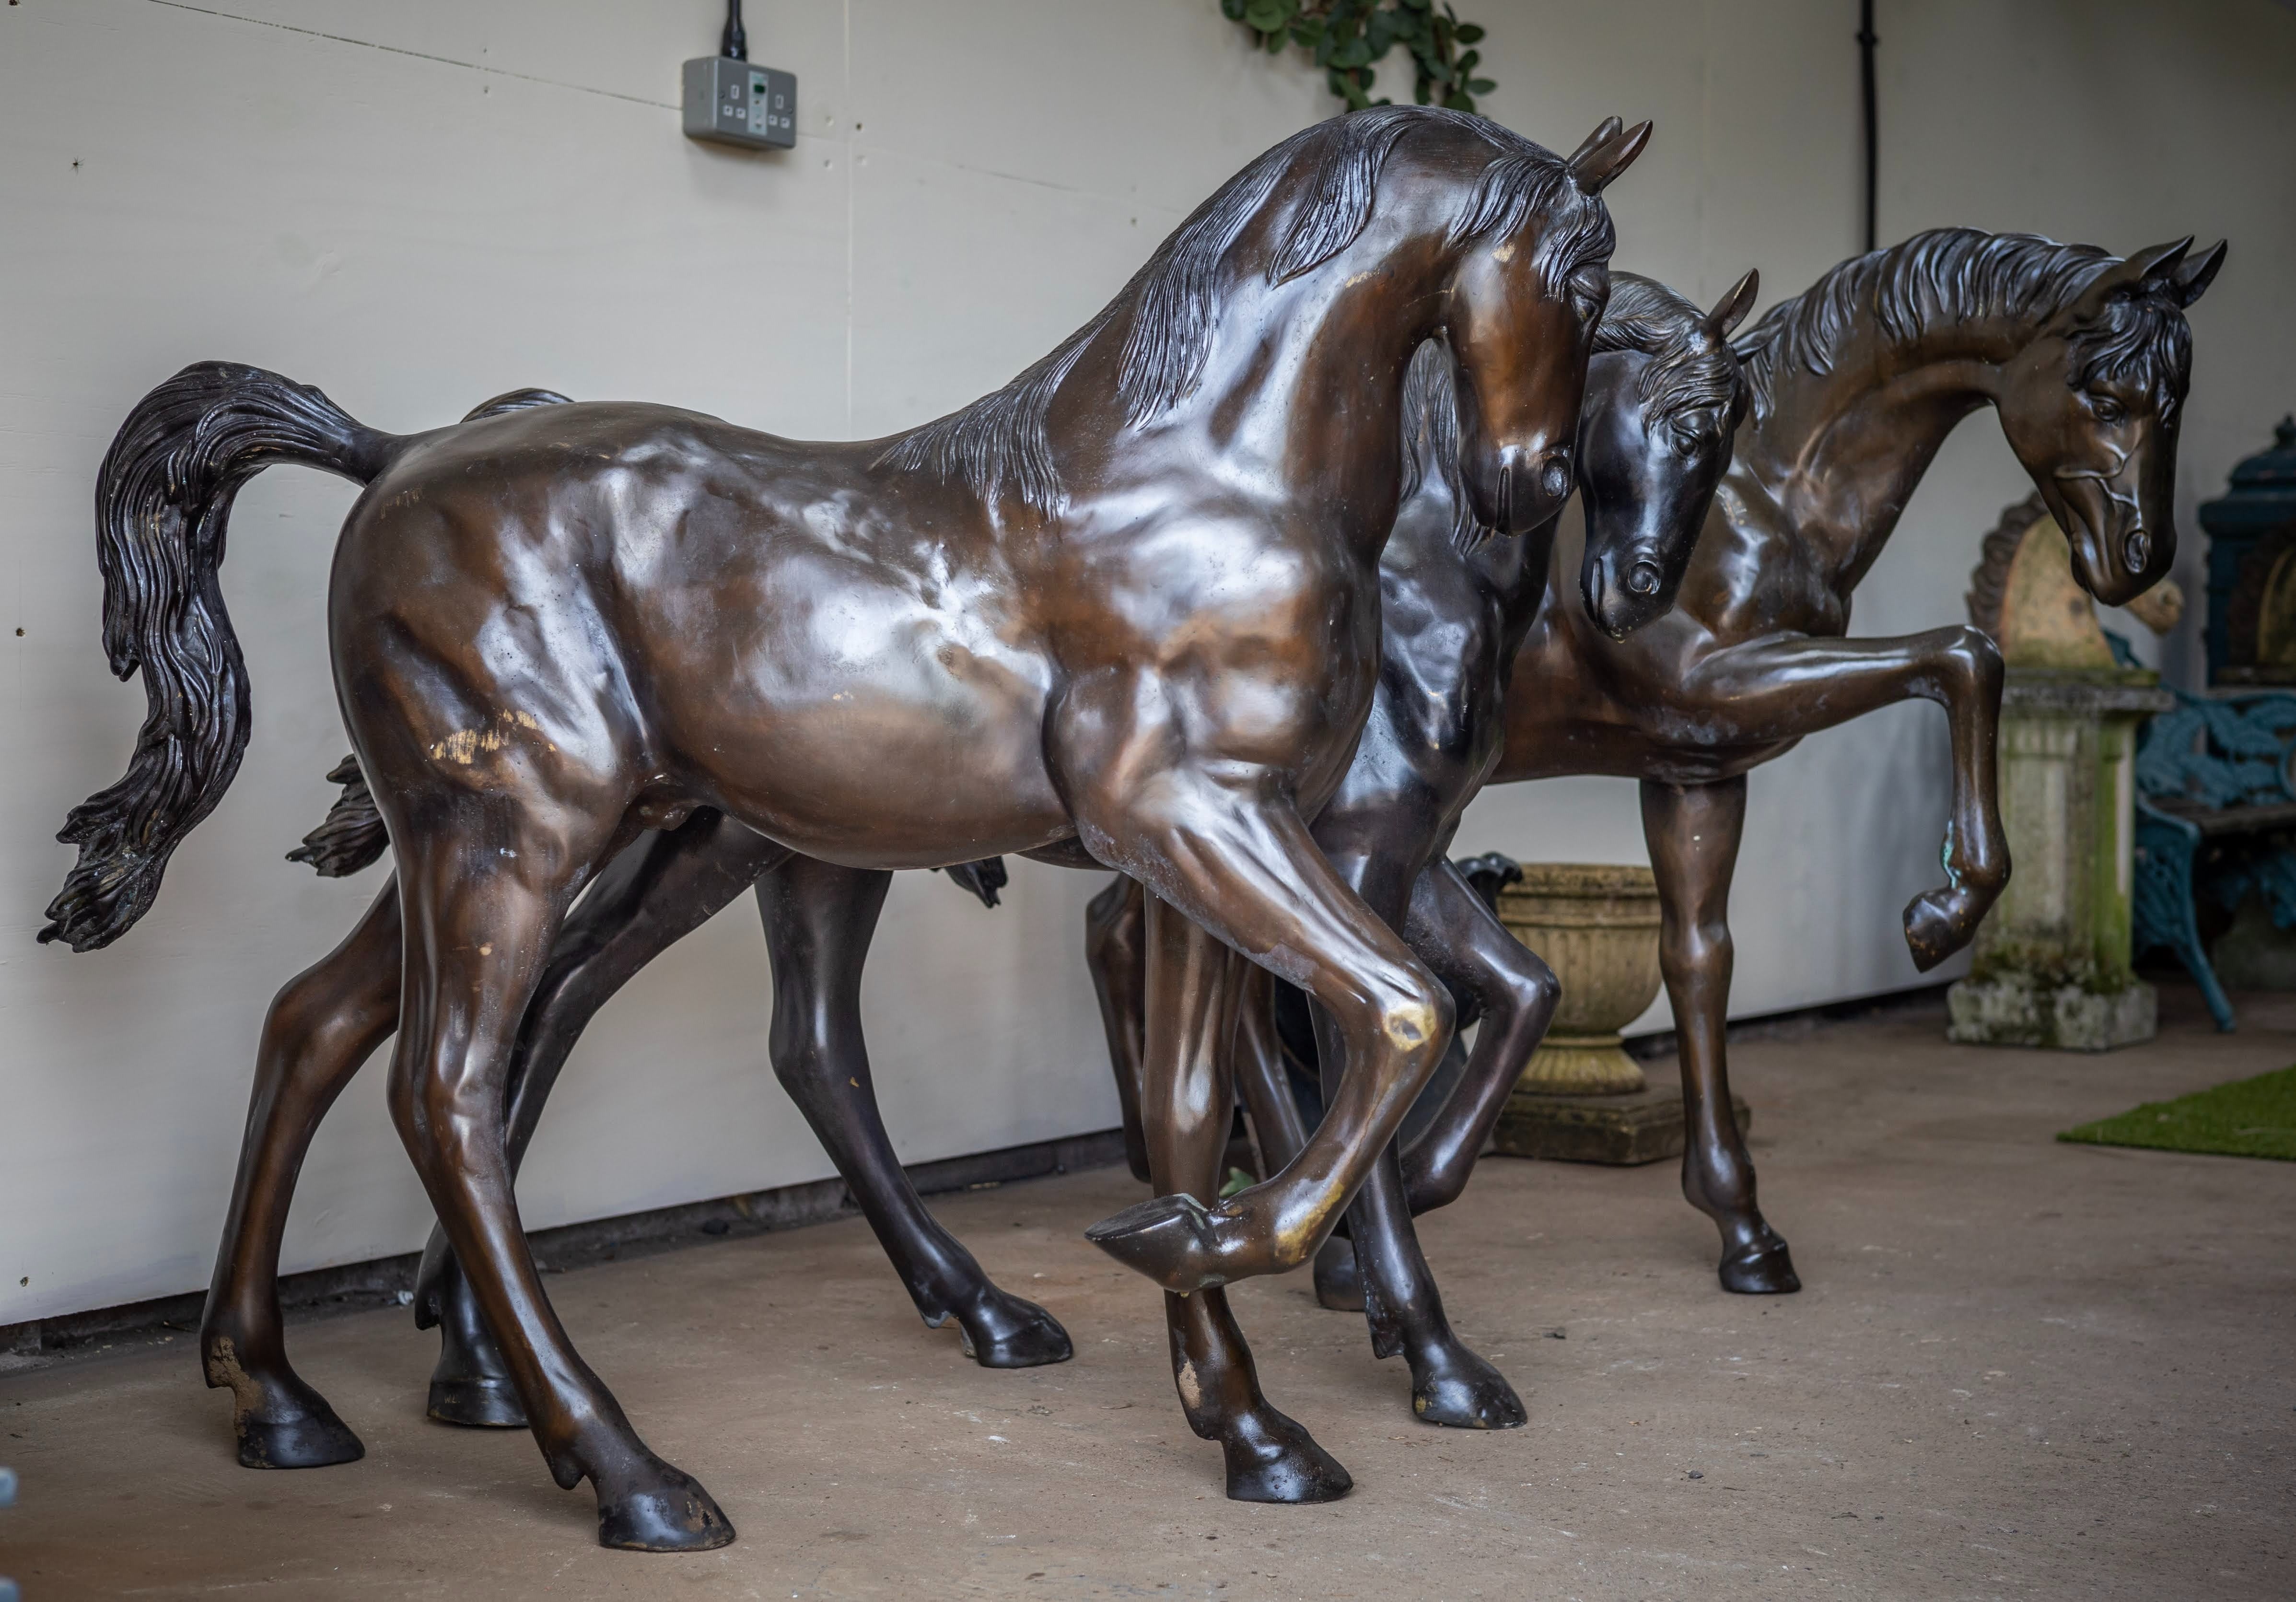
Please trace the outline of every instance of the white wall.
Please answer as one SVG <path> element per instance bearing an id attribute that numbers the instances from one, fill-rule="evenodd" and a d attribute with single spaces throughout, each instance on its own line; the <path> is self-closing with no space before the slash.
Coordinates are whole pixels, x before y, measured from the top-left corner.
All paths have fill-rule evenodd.
<path id="1" fill-rule="evenodd" d="M 144 702 L 103 670 L 87 496 L 103 447 L 134 398 L 188 360 L 227 357 L 314 382 L 377 427 L 425 428 L 512 385 L 676 401 L 800 437 L 869 436 L 922 421 L 1004 381 L 1097 308 L 1185 211 L 1254 152 L 1330 108 L 1310 71 L 1250 55 L 1211 0 L 764 0 L 750 6 L 753 56 L 800 74 L 803 136 L 789 154 L 732 154 L 678 136 L 677 63 L 715 46 L 711 0 L 28 0 L 0 10 L 0 488 L 6 542 L 0 858 L 0 1324 L 202 1286 L 226 1201 L 255 1038 L 269 993 L 347 930 L 380 878 L 331 884 L 279 859 L 330 801 L 320 776 L 344 747 L 325 669 L 320 601 L 332 533 L 352 492 L 311 473 L 273 472 L 241 496 L 225 580 L 255 675 L 257 731 L 235 789 L 178 855 L 156 911 L 116 948 L 81 957 L 29 942 L 70 856 L 49 839 L 68 807 L 120 772 Z M 2259 0 L 2183 5 L 1883 2 L 1884 235 L 1948 221 L 2034 229 L 2127 249 L 2191 230 L 2234 236 L 2232 264 L 2194 319 L 2200 355 L 2182 478 L 2186 507 L 2288 407 L 2296 16 Z M 1608 111 L 1655 117 L 1660 137 L 1614 195 L 1622 262 L 1709 298 L 1752 264 L 1775 298 L 1856 247 L 1854 4 L 1477 0 L 1500 119 L 1565 149 Z M 873 971 L 869 1026 L 891 1130 L 915 1161 L 1106 1126 L 1115 1118 L 1078 944 L 1089 877 L 1020 866 L 1005 908 L 986 915 L 930 875 L 898 881 Z M 767 998 L 755 924 L 737 906 L 602 1015 L 565 1080 L 521 1184 L 535 1226 L 825 1176 L 829 1167 L 760 1063 Z M 1941 719 L 1921 707 L 1827 736 L 1759 776 L 1737 907 L 1742 1014 L 1908 984 L 1896 909 L 1929 880 L 1943 814 Z M 2023 490 L 1990 423 L 1975 419 L 1947 451 L 1860 598 L 1861 633 L 1953 620 L 1980 530 Z M 286 1255 L 292 1269 L 410 1249 L 426 1220 L 370 1069 L 337 1109 L 308 1167 Z M 1463 842 L 1542 859 L 1642 859 L 1629 785 L 1565 780 L 1486 798 Z"/>

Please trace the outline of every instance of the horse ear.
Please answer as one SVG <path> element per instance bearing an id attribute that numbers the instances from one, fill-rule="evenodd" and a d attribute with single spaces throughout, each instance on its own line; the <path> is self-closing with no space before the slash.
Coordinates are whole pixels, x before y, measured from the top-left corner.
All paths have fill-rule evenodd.
<path id="1" fill-rule="evenodd" d="M 1573 166 L 1600 146 L 1617 137 L 1623 127 L 1620 118 L 1614 115 L 1605 118 L 1567 159 L 1567 164 Z"/>
<path id="2" fill-rule="evenodd" d="M 1758 269 L 1750 269 L 1716 305 L 1706 319 L 1708 326 L 1716 338 L 1726 338 L 1748 315 L 1759 293 L 1759 281 Z"/>
<path id="3" fill-rule="evenodd" d="M 1569 168 L 1579 190 L 1592 198 L 1629 166 L 1646 145 L 1652 131 L 1652 124 L 1645 119 L 1572 160 Z"/>
<path id="4" fill-rule="evenodd" d="M 2137 252 L 2125 261 L 2120 276 L 2124 283 L 2132 283 L 2145 289 L 2166 288 L 2194 243 L 2194 236 L 2187 235 L 2182 239 Z"/>
<path id="5" fill-rule="evenodd" d="M 2211 283 L 2223 264 L 2228 242 L 2219 241 L 2218 244 L 2198 258 L 2187 259 L 2177 270 L 2171 282 L 2171 290 L 2180 305 L 2188 308 L 2202 294 Z"/>

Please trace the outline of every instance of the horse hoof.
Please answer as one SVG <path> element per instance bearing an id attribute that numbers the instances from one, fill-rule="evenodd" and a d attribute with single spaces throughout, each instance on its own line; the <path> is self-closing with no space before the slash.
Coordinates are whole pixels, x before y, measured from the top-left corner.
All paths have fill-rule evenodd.
<path id="1" fill-rule="evenodd" d="M 1913 899 L 1904 912 L 1906 942 L 1919 971 L 1928 972 L 1967 945 L 1974 935 L 1983 910 L 1967 891 L 1948 890 L 1928 891 Z"/>
<path id="2" fill-rule="evenodd" d="M 1220 1253 L 1213 1216 L 1192 1195 L 1179 1194 L 1149 1198 L 1086 1228 L 1086 1237 L 1120 1262 L 1152 1279 L 1168 1291 L 1181 1294 L 1224 1285 L 1228 1277 L 1218 1267 Z"/>
<path id="3" fill-rule="evenodd" d="M 611 1549 L 665 1553 L 704 1551 L 725 1547 L 735 1540 L 735 1532 L 727 1517 L 699 1483 L 678 1469 L 656 1462 L 645 1485 L 610 1494 L 601 1488 L 598 1504 L 599 1545 Z"/>
<path id="4" fill-rule="evenodd" d="M 957 1314 L 962 1349 L 982 1368 L 1009 1369 L 1049 1365 L 1070 1360 L 1074 1356 L 1072 1343 L 1064 1328 L 1045 1310 L 1017 1297 L 1005 1296 L 992 1304 L 986 1318 L 977 1314 L 971 1319 Z"/>
<path id="5" fill-rule="evenodd" d="M 1772 1294 L 1797 1293 L 1802 1286 L 1792 1265 L 1786 1242 L 1765 1228 L 1764 1237 L 1724 1257 L 1719 1266 L 1719 1279 L 1726 1291 L 1745 1294 Z"/>
<path id="6" fill-rule="evenodd" d="M 1351 1244 L 1336 1240 L 1329 1242 L 1315 1261 L 1313 1270 L 1315 1295 L 1319 1305 L 1330 1310 L 1362 1312 L 1365 1307 L 1363 1286 Z"/>
<path id="7" fill-rule="evenodd" d="M 1442 1353 L 1439 1363 L 1414 1364 L 1413 1412 L 1423 1423 L 1456 1428 L 1506 1429 L 1523 1427 L 1528 1422 L 1527 1409 L 1506 1378 L 1480 1356 L 1461 1346 Z"/>
<path id="8" fill-rule="evenodd" d="M 259 1469 L 291 1469 L 320 1467 L 360 1460 L 365 1455 L 362 1441 L 323 1402 L 315 1400 L 314 1410 L 292 1420 L 275 1421 L 249 1417 L 234 1419 L 239 1461 L 242 1466 Z"/>
<path id="9" fill-rule="evenodd" d="M 1223 1438 L 1226 1498 L 1239 1501 L 1290 1504 L 1310 1504 L 1335 1500 L 1346 1495 L 1354 1484 L 1349 1472 L 1294 1421 L 1269 1409 L 1255 1420 L 1259 1428 Z"/>
<path id="10" fill-rule="evenodd" d="M 485 1428 L 524 1428 L 529 1424 L 514 1386 L 506 1377 L 475 1377 L 444 1379 L 433 1377 L 429 1385 L 427 1416 L 435 1421 L 468 1427 Z"/>

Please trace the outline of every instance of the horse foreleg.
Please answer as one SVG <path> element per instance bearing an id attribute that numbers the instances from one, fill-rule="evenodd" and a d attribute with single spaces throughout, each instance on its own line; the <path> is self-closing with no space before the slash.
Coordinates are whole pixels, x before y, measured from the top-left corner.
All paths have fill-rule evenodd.
<path id="1" fill-rule="evenodd" d="M 1232 955 L 1169 906 L 1151 898 L 1146 908 L 1146 1031 L 1142 1105 L 1148 1154 L 1158 1195 L 1216 1198 L 1230 1125 L 1231 1092 L 1224 1059 L 1233 1028 L 1242 966 Z M 1259 1388 L 1252 1359 L 1221 1288 L 1164 1294 L 1175 1384 L 1188 1423 L 1197 1436 L 1222 1443 L 1226 1493 L 1231 1499 L 1295 1503 L 1333 1499 L 1351 1488 L 1351 1477 L 1299 1424 L 1268 1405 Z"/>
<path id="2" fill-rule="evenodd" d="M 1686 1199 L 1717 1223 L 1724 1241 L 1719 1277 L 1726 1290 L 1751 1294 L 1792 1292 L 1800 1288 L 1785 1242 L 1763 1220 L 1756 1203 L 1754 1170 L 1736 1122 L 1727 1079 L 1725 1044 L 1734 949 L 1726 919 L 1728 891 L 1743 826 L 1747 782 L 1743 776 L 1710 785 L 1677 786 L 1646 781 L 1640 786 L 1644 824 L 1661 908 L 1660 964 L 1676 1022 L 1686 1130 L 1681 1181 Z"/>
<path id="3" fill-rule="evenodd" d="M 1695 670 L 1673 711 L 1697 724 L 1699 743 L 1762 743 L 1803 737 L 1912 697 L 1936 701 L 1948 713 L 1952 745 L 1953 798 L 1943 858 L 1948 883 L 1914 899 L 1904 914 L 1906 938 L 1918 968 L 1927 971 L 1967 944 L 2007 881 L 2011 861 L 1997 806 L 1997 740 L 2004 669 L 1997 649 L 1982 631 L 1962 625 L 1897 638 L 1863 639 L 1787 636 L 1749 642 L 1714 652 Z"/>
<path id="4" fill-rule="evenodd" d="M 1387 1149 L 1414 1100 L 1438 1066 L 1452 1029 L 1451 997 L 1388 926 L 1342 880 L 1292 807 L 1237 785 L 1233 777 L 1167 772 L 1156 806 L 1133 817 L 1111 804 L 1100 821 L 1085 813 L 1097 851 L 1119 863 L 1223 942 L 1300 984 L 1330 1013 L 1350 1070 L 1298 1155 L 1278 1173 L 1210 1210 L 1188 1195 L 1159 1195 L 1095 1225 L 1086 1235 L 1106 1251 L 1171 1290 L 1184 1292 L 1297 1267 L 1315 1254 Z M 1086 797 L 1086 806 L 1115 798 Z"/>
<path id="5" fill-rule="evenodd" d="M 861 1021 L 859 988 L 870 943 L 891 878 L 890 873 L 835 867 L 800 855 L 767 873 L 756 887 L 775 975 L 770 1050 L 775 1072 L 827 1150 L 929 1327 L 956 1319 L 966 1353 L 986 1368 L 1020 1368 L 1064 1361 L 1073 1354 L 1069 1335 L 1046 1310 L 997 1288 L 971 1253 L 931 1215 L 895 1154 L 877 1105 Z"/>
<path id="6" fill-rule="evenodd" d="M 602 1006 L 647 964 L 742 894 L 769 865 L 789 855 L 788 850 L 709 810 L 672 831 L 646 834 L 615 857 L 565 920 L 529 1004 L 507 1067 L 506 1159 L 514 1176 L 556 1079 L 586 1024 Z M 415 1286 L 416 1323 L 441 1327 L 441 1351 L 429 1386 L 428 1415 L 436 1420 L 474 1427 L 519 1427 L 527 1423 L 508 1371 L 450 1249 L 443 1226 L 430 1238 Z"/>
<path id="7" fill-rule="evenodd" d="M 1119 1096 L 1128 1163 L 1136 1179 L 1146 1183 L 1151 1178 L 1141 1125 L 1139 1088 L 1144 1023 L 1141 992 L 1144 979 L 1144 907 L 1140 885 L 1121 874 L 1088 901 L 1086 951 L 1109 1047 L 1111 1066 Z"/>
<path id="8" fill-rule="evenodd" d="M 313 1135 L 340 1089 L 396 1026 L 398 1014 L 400 924 L 396 881 L 384 889 L 353 932 L 334 951 L 281 989 L 264 1023 L 254 1088 L 232 1203 L 202 1319 L 200 1343 L 207 1384 L 234 1392 L 234 1426 L 241 1462 L 250 1467 L 308 1467 L 356 1460 L 363 1445 L 317 1393 L 296 1376 L 285 1355 L 277 1288 L 280 1249 L 296 1179 Z"/>
<path id="9" fill-rule="evenodd" d="M 1517 1428 L 1528 1420 L 1523 1405 L 1503 1375 L 1464 1342 L 1449 1326 L 1439 1292 L 1412 1226 L 1396 1145 L 1391 1140 L 1376 1160 L 1346 1216 L 1374 1356 L 1404 1355 L 1411 1371 L 1413 1413 L 1426 1424 L 1473 1428 Z M 1396 811 L 1365 819 L 1371 832 L 1351 828 L 1352 848 L 1333 858 L 1333 867 L 1392 927 L 1405 924 L 1413 853 L 1394 835 Z M 1337 1106 L 1354 1072 L 1348 1043 L 1326 1008 L 1314 1008 L 1323 1096 L 1326 1107 Z"/>
<path id="10" fill-rule="evenodd" d="M 1480 1024 L 1460 1082 L 1434 1120 L 1402 1155 L 1402 1176 L 1413 1215 L 1448 1204 L 1460 1195 L 1514 1086 L 1547 1029 L 1559 998 L 1560 987 L 1550 967 L 1509 932 L 1450 862 L 1439 857 L 1422 871 L 1413 886 L 1405 933 L 1413 949 L 1445 982 L 1480 1007 Z"/>

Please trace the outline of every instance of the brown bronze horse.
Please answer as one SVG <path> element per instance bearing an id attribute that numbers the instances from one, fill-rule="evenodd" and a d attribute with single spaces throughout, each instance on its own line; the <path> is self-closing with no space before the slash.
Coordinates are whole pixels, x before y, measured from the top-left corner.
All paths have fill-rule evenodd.
<path id="1" fill-rule="evenodd" d="M 1608 636 L 1545 597 L 1516 657 L 1494 784 L 1578 773 L 1636 776 L 1662 908 L 1661 962 L 1675 1015 L 1690 1133 L 1682 1171 L 1685 1196 L 1720 1228 L 1720 1283 L 1735 1293 L 1793 1292 L 1800 1285 L 1787 1247 L 1756 1207 L 1753 1168 L 1730 1109 L 1723 1047 L 1732 955 L 1726 902 L 1742 826 L 1748 771 L 1814 733 L 1915 696 L 1944 706 L 1952 736 L 1952 811 L 1942 856 L 1948 883 L 1907 907 L 1905 935 L 1924 970 L 1968 943 L 2010 868 L 1996 801 L 1995 755 L 2002 665 L 1989 639 L 1964 625 L 1897 638 L 1845 639 L 1852 597 L 1948 432 L 1977 408 L 1993 406 L 2010 445 L 2073 545 L 2076 573 L 2096 598 L 2118 605 L 2153 585 L 2174 561 L 2174 453 L 2191 352 L 2185 313 L 2219 270 L 2225 246 L 2192 257 L 2189 239 L 2119 259 L 2093 248 L 1948 228 L 1845 262 L 1735 341 L 1754 397 L 1675 609 L 1629 637 Z M 1418 1153 L 1406 1154 L 1414 1207 L 1440 1204 L 1443 1156 L 1479 1151 L 1521 1062 L 1480 1056 Z M 1442 945 L 1447 924 L 1414 923 L 1414 949 L 1470 996 L 1505 990 L 1505 970 L 1467 949 Z M 1091 952 L 1098 972 L 1140 940 L 1138 914 L 1108 908 Z M 1558 575 L 1579 558 L 1569 532 L 1553 548 Z M 1246 1075 L 1276 1072 L 1264 1043 Z"/>
<path id="2" fill-rule="evenodd" d="M 626 848 L 566 919 L 522 1023 L 509 1069 L 508 1159 L 515 1171 L 560 1070 L 590 1016 L 643 966 L 754 883 L 775 973 L 771 1060 L 780 1081 L 818 1134 L 927 1324 L 955 1323 L 967 1354 L 988 1368 L 1064 1361 L 1072 1348 L 1049 1312 L 1000 1289 L 923 1205 L 894 1154 L 876 1105 L 858 1006 L 863 966 L 890 875 L 800 858 L 712 810 Z M 1433 342 L 1415 355 L 1404 394 L 1408 489 L 1382 560 L 1382 687 L 1342 792 L 1365 795 L 1417 761 L 1426 793 L 1460 795 L 1496 751 L 1498 681 L 1537 604 L 1524 590 L 1548 575 L 1551 527 L 1512 542 L 1486 540 L 1465 512 L 1448 359 Z M 1753 296 L 1751 274 L 1710 315 L 1650 281 L 1617 274 L 1596 333 L 1577 449 L 1590 516 L 1581 596 L 1637 597 L 1639 613 L 1612 615 L 1614 627 L 1644 621 L 1670 604 L 1727 455 L 1742 390 L 1724 336 Z M 201 1333 L 211 1363 L 228 1341 L 236 1387 L 259 1399 L 235 1410 L 242 1452 L 274 1463 L 290 1450 L 332 1461 L 349 1442 L 288 1440 L 278 1425 L 307 1411 L 280 1333 L 275 1279 L 292 1173 L 326 1108 L 319 1101 L 258 1093 Z M 1428 1424 L 1501 1428 L 1523 1422 L 1523 1408 L 1504 1377 L 1451 1330 L 1402 1208 L 1383 1204 L 1356 1225 L 1356 1241 L 1374 1262 L 1379 1350 L 1407 1358 L 1414 1417 Z M 391 1031 L 398 1012 L 396 899 L 387 893 L 358 938 L 369 957 L 324 962 L 284 989 L 263 1034 L 261 1083 L 340 1083 Z M 427 1398 L 430 1417 L 468 1425 L 524 1424 L 507 1372 L 440 1231 L 434 1230 L 414 1291 L 417 1323 L 441 1327 L 441 1351 Z M 1539 1037 L 1554 998 L 1553 978 L 1475 903 L 1471 913 L 1488 928 L 1462 934 L 1508 982 L 1474 1048 L 1518 1056 Z M 358 871 L 389 849 L 386 833 L 354 758 L 334 771 L 345 794 L 293 857 L 331 875 Z M 1137 1038 L 1128 1040 L 1121 1087 L 1138 1177 L 1151 1178 L 1138 1121 Z M 1289 1153 L 1303 1141 L 1295 1116 L 1255 1102 L 1264 1145 Z M 966 886 L 992 905 L 1002 867 L 993 860 L 964 869 Z M 564 399 L 529 390 L 487 403 L 478 413 Z M 1453 1154 L 1439 1182 L 1464 1181 L 1472 1151 Z"/>
<path id="3" fill-rule="evenodd" d="M 340 538 L 329 608 L 342 712 L 393 843 L 404 941 L 392 1114 L 503 1353 L 554 1478 L 594 1483 L 603 1543 L 652 1550 L 721 1546 L 732 1527 L 700 1485 L 647 1450 L 555 1319 L 520 1228 L 504 1143 L 504 1065 L 555 932 L 582 887 L 634 835 L 710 809 L 808 856 L 858 867 L 931 867 L 1014 850 L 1113 866 L 1152 888 L 1149 1064 L 1143 1114 L 1161 1199 L 1095 1228 L 1095 1239 L 1165 1286 L 1176 1371 L 1192 1427 L 1224 1444 L 1232 1495 L 1304 1501 L 1343 1493 L 1346 1472 L 1262 1397 L 1220 1284 L 1306 1261 L 1359 1188 L 1445 1044 L 1446 992 L 1322 858 L 1306 826 L 1344 771 L 1378 669 L 1378 563 L 1404 481 L 1398 426 L 1406 361 L 1428 337 L 1447 339 L 1459 372 L 1461 473 L 1479 522 L 1513 537 L 1548 521 L 1574 487 L 1571 447 L 1612 236 L 1597 193 L 1642 148 L 1647 125 L 1589 142 L 1568 162 L 1480 119 L 1419 108 L 1377 108 L 1309 129 L 1254 162 L 1191 217 L 1102 315 L 1003 391 L 892 442 L 800 445 L 658 406 L 575 405 L 526 410 L 401 440 L 365 429 L 316 393 L 250 368 L 197 366 L 146 398 L 121 429 L 98 491 L 108 647 L 117 672 L 144 671 L 152 710 L 127 778 L 75 810 L 65 834 L 83 850 L 43 933 L 84 949 L 118 937 L 150 904 L 169 851 L 216 803 L 245 743 L 247 682 L 215 580 L 232 494 L 270 461 L 301 461 L 370 481 Z M 1232 1012 L 1236 951 L 1307 987 L 1340 1021 L 1354 1068 L 1331 1114 L 1287 1171 L 1212 1211 L 1226 1102 L 1203 1094 L 1206 1030 L 1169 1028 Z"/>

